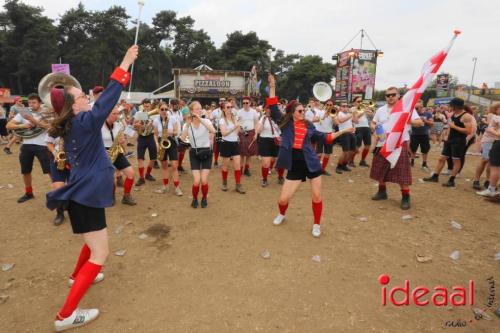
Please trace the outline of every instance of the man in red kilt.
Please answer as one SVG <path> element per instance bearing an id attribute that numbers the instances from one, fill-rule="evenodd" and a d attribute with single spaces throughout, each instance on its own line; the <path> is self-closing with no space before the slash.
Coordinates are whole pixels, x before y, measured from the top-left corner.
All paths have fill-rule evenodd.
<path id="1" fill-rule="evenodd" d="M 388 120 L 392 109 L 400 97 L 398 90 L 394 87 L 391 87 L 386 90 L 385 95 L 387 104 L 378 109 L 375 114 L 371 125 L 376 128 L 377 138 L 377 142 L 372 163 L 370 174 L 370 178 L 378 181 L 378 192 L 372 198 L 372 200 L 387 200 L 386 183 L 389 182 L 399 184 L 401 189 L 402 197 L 400 208 L 406 210 L 410 208 L 410 186 L 412 181 L 409 152 L 407 141 L 403 142 L 401 154 L 394 168 L 391 169 L 390 164 L 379 152 L 385 141 L 385 135 L 381 126 Z M 424 126 L 417 112 L 414 109 L 411 116 L 411 125 L 415 127 Z M 402 136 L 404 138 L 409 136 Z"/>
<path id="2" fill-rule="evenodd" d="M 251 157 L 257 155 L 257 134 L 255 130 L 257 126 L 260 115 L 256 110 L 250 107 L 250 98 L 246 96 L 242 99 L 243 108 L 237 112 L 237 118 L 242 130 L 239 133 L 241 164 L 243 174 L 250 177 L 250 169 Z M 234 103 L 232 107 L 236 106 Z"/>

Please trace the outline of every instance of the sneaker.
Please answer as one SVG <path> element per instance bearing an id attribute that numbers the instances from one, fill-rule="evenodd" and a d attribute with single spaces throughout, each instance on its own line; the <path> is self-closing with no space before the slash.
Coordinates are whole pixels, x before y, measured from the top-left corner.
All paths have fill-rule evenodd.
<path id="1" fill-rule="evenodd" d="M 439 179 L 439 176 L 437 174 L 433 174 L 429 177 L 427 177 L 423 178 L 424 181 L 429 182 L 435 182 L 437 183 Z"/>
<path id="2" fill-rule="evenodd" d="M 387 192 L 385 191 L 378 191 L 371 199 L 375 201 L 385 200 L 388 199 Z"/>
<path id="3" fill-rule="evenodd" d="M 245 169 L 243 174 L 248 177 L 252 176 L 251 175 L 251 174 L 249 169 Z"/>
<path id="4" fill-rule="evenodd" d="M 497 191 L 491 191 L 490 188 L 486 188 L 485 190 L 476 192 L 476 194 L 487 197 L 494 197 L 499 194 L 498 193 Z"/>
<path id="5" fill-rule="evenodd" d="M 93 282 L 93 284 L 96 284 L 103 281 L 104 279 L 104 273 L 100 272 L 96 275 L 96 276 Z M 74 280 L 71 276 L 68 280 L 68 283 L 69 287 L 72 287 L 74 283 Z"/>
<path id="6" fill-rule="evenodd" d="M 143 178 L 139 178 L 135 184 L 136 187 L 137 185 L 137 187 L 145 184 L 145 179 Z"/>
<path id="7" fill-rule="evenodd" d="M 285 181 L 284 177 L 279 177 L 278 179 L 278 183 L 279 185 L 283 185 Z"/>
<path id="8" fill-rule="evenodd" d="M 428 166 L 422 166 L 421 169 L 422 170 L 428 173 L 429 171 L 430 173 L 430 168 L 429 170 Z"/>
<path id="9" fill-rule="evenodd" d="M 124 186 L 124 182 L 123 177 L 118 177 L 116 181 L 116 186 L 118 187 L 122 187 Z"/>
<path id="10" fill-rule="evenodd" d="M 155 160 L 153 166 L 154 169 L 159 169 L 160 168 L 159 164 L 157 160 Z"/>
<path id="11" fill-rule="evenodd" d="M 261 187 L 267 187 L 268 185 L 268 181 L 266 180 L 261 180 Z"/>
<path id="12" fill-rule="evenodd" d="M 208 204 L 207 200 L 206 198 L 202 198 L 201 203 L 201 208 L 206 208 Z"/>
<path id="13" fill-rule="evenodd" d="M 18 202 L 16 203 L 22 203 L 31 199 L 34 199 L 34 195 L 32 193 L 28 194 L 26 193 L 16 201 Z"/>
<path id="14" fill-rule="evenodd" d="M 193 199 L 191 205 L 192 208 L 197 208 L 198 206 L 198 201 L 197 199 Z"/>
<path id="15" fill-rule="evenodd" d="M 331 175 L 328 171 L 324 170 L 323 172 L 322 170 L 322 175 L 328 176 L 332 176 Z"/>
<path id="16" fill-rule="evenodd" d="M 361 162 L 360 160 L 359 166 L 362 167 L 369 167 L 369 164 L 365 163 L 367 162 L 363 160 Z"/>
<path id="17" fill-rule="evenodd" d="M 338 174 L 342 174 L 343 172 L 341 167 L 339 166 L 337 166 L 335 170 L 336 173 Z"/>
<path id="18" fill-rule="evenodd" d="M 483 186 L 484 188 L 488 188 L 490 184 L 490 183 L 488 180 L 484 182 Z"/>
<path id="19" fill-rule="evenodd" d="M 10 148 L 6 147 L 5 147 L 3 150 L 5 153 L 9 155 L 13 153 L 11 151 Z"/>
<path id="20" fill-rule="evenodd" d="M 312 236 L 316 238 L 320 237 L 321 233 L 321 229 L 319 224 L 313 224 L 312 232 Z"/>
<path id="21" fill-rule="evenodd" d="M 169 187 L 167 186 L 163 186 L 154 191 L 154 193 L 160 194 L 164 194 L 168 192 L 169 191 Z"/>
<path id="22" fill-rule="evenodd" d="M 410 197 L 408 196 L 403 196 L 401 200 L 401 202 L 400 206 L 402 210 L 406 210 L 410 209 L 411 206 L 410 201 Z"/>
<path id="23" fill-rule="evenodd" d="M 481 190 L 481 186 L 479 181 L 473 181 L 473 183 L 472 187 L 475 191 L 476 190 L 480 191 Z"/>
<path id="24" fill-rule="evenodd" d="M 279 213 L 273 221 L 273 224 L 277 226 L 281 224 L 284 220 L 285 219 L 285 215 L 280 214 Z"/>
<path id="25" fill-rule="evenodd" d="M 227 180 L 225 183 L 224 180 L 221 188 L 221 190 L 226 192 L 227 190 L 228 192 Z"/>
<path id="26" fill-rule="evenodd" d="M 246 192 L 243 188 L 241 184 L 236 184 L 235 190 L 237 190 L 235 191 L 241 194 L 245 194 Z"/>
<path id="27" fill-rule="evenodd" d="M 448 182 L 442 184 L 443 187 L 455 187 L 455 182 L 451 180 L 446 181 Z"/>
<path id="28" fill-rule="evenodd" d="M 175 190 L 175 194 L 178 196 L 182 196 L 183 194 L 183 193 L 180 187 L 176 187 Z"/>
<path id="29" fill-rule="evenodd" d="M 145 179 L 149 181 L 156 181 L 156 179 L 150 174 L 146 174 Z"/>
<path id="30" fill-rule="evenodd" d="M 135 200 L 134 200 L 130 194 L 124 194 L 122 198 L 121 203 L 127 205 L 131 206 L 135 206 L 137 204 Z"/>
<path id="31" fill-rule="evenodd" d="M 62 212 L 57 212 L 57 214 L 53 221 L 54 226 L 58 226 L 62 224 L 64 222 L 65 218 L 64 213 Z"/>
<path id="32" fill-rule="evenodd" d="M 451 174 L 451 170 L 447 169 L 441 173 L 444 175 L 450 175 Z"/>
<path id="33" fill-rule="evenodd" d="M 73 328 L 85 325 L 94 320 L 98 317 L 99 313 L 99 309 L 76 309 L 69 317 L 61 320 L 56 319 L 54 323 L 56 332 L 61 332 Z"/>
<path id="34" fill-rule="evenodd" d="M 343 171 L 350 172 L 351 170 L 347 165 L 343 165 L 342 167 L 341 165 L 341 170 Z"/>

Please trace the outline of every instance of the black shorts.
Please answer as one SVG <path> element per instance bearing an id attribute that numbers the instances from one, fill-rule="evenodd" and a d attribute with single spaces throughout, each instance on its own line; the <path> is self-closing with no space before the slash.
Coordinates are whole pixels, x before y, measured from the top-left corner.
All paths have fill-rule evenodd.
<path id="1" fill-rule="evenodd" d="M 345 133 L 343 134 L 337 138 L 337 140 L 341 146 L 344 152 L 349 151 L 355 151 L 356 149 L 356 139 L 354 134 L 352 133 Z"/>
<path id="2" fill-rule="evenodd" d="M 275 145 L 274 138 L 261 137 L 258 137 L 258 154 L 262 157 L 276 157 L 278 156 L 279 146 Z"/>
<path id="3" fill-rule="evenodd" d="M 428 135 L 411 135 L 410 138 L 410 150 L 414 153 L 418 152 L 417 151 L 419 146 L 422 154 L 427 154 L 430 150 L 431 146 L 430 145 L 430 140 Z"/>
<path id="4" fill-rule="evenodd" d="M 68 181 L 70 174 L 70 170 L 66 169 L 62 170 L 57 169 L 57 165 L 52 154 L 49 153 L 50 173 L 50 177 L 51 175 L 52 182 L 61 182 L 65 183 Z"/>
<path id="5" fill-rule="evenodd" d="M 369 148 L 371 145 L 371 139 L 372 135 L 371 130 L 369 127 L 357 127 L 356 130 L 355 134 L 356 140 L 356 146 L 359 148 L 362 144 L 366 147 Z"/>
<path id="6" fill-rule="evenodd" d="M 500 167 L 500 140 L 496 140 L 493 144 L 491 150 L 490 148 L 489 157 L 489 162 L 491 166 L 496 167 Z"/>
<path id="7" fill-rule="evenodd" d="M 145 160 L 145 153 L 146 149 L 148 150 L 149 154 L 149 159 L 152 160 L 156 160 L 157 158 L 157 149 L 153 134 L 146 136 L 139 136 L 137 140 L 137 158 L 141 160 Z"/>
<path id="8" fill-rule="evenodd" d="M 113 162 L 114 167 L 118 170 L 123 170 L 131 166 L 131 165 L 123 153 L 119 153 L 114 163 Z"/>
<path id="9" fill-rule="evenodd" d="M 210 170 L 212 167 L 212 163 L 213 153 L 212 155 L 211 153 L 209 158 L 205 160 L 200 160 L 196 157 L 195 150 L 196 149 L 190 149 L 189 154 L 189 155 L 191 170 Z"/>
<path id="10" fill-rule="evenodd" d="M 177 161 L 178 159 L 178 146 L 174 139 L 169 138 L 169 140 L 171 144 L 169 148 L 166 151 L 162 160 L 163 161 L 168 161 L 166 160 L 173 161 Z"/>
<path id="11" fill-rule="evenodd" d="M 3 118 L 1 119 L 0 120 L 0 136 L 8 136 L 8 131 L 6 129 L 7 119 Z"/>
<path id="12" fill-rule="evenodd" d="M 307 167 L 302 150 L 296 149 L 292 149 L 292 167 L 287 173 L 286 179 L 291 180 L 301 180 L 302 182 L 306 182 L 306 178 L 311 179 L 321 176 L 322 172 L 321 170 L 314 172 L 310 172 Z"/>
<path id="13" fill-rule="evenodd" d="M 73 233 L 78 234 L 101 230 L 107 227 L 106 222 L 105 209 L 86 206 L 78 203 L 74 201 L 69 201 L 68 208 L 67 208 L 73 232 Z"/>
<path id="14" fill-rule="evenodd" d="M 21 168 L 21 174 L 31 174 L 33 166 L 34 158 L 36 156 L 42 168 L 43 173 L 46 174 L 50 173 L 50 167 L 49 152 L 46 146 L 43 146 L 31 144 L 23 144 L 20 149 L 19 157 Z"/>
<path id="15" fill-rule="evenodd" d="M 446 157 L 450 157 L 453 159 L 460 159 L 465 155 L 466 143 L 465 138 L 464 140 L 448 141 L 444 142 L 443 149 L 441 155 Z"/>
<path id="16" fill-rule="evenodd" d="M 228 158 L 234 156 L 239 156 L 240 154 L 240 146 L 238 142 L 225 141 L 221 141 L 219 146 L 220 154 L 221 157 Z"/>
<path id="17" fill-rule="evenodd" d="M 325 154 L 329 155 L 332 154 L 333 150 L 333 142 L 329 144 L 326 143 L 326 140 L 323 140 L 323 142 L 318 142 L 316 145 L 316 153 L 319 154 Z"/>

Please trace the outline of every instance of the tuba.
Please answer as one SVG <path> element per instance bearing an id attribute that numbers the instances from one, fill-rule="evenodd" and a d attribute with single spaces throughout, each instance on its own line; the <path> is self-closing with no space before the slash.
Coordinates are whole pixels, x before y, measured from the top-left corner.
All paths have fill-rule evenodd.
<path id="1" fill-rule="evenodd" d="M 322 102 L 329 100 L 332 96 L 333 91 L 330 85 L 324 82 L 317 82 L 313 87 L 313 94 L 315 98 Z"/>
<path id="2" fill-rule="evenodd" d="M 111 163 L 114 163 L 120 153 L 124 153 L 123 147 L 121 146 L 119 142 L 122 137 L 123 137 L 125 128 L 122 123 L 121 128 L 114 139 L 112 146 L 110 147 L 108 151 L 108 155 L 111 161 Z"/>

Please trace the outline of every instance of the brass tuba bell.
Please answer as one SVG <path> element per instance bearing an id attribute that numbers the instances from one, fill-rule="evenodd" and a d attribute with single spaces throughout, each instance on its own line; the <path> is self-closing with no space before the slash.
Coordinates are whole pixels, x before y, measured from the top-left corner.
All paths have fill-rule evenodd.
<path id="1" fill-rule="evenodd" d="M 50 96 L 51 89 L 56 87 L 59 88 L 70 87 L 75 87 L 81 90 L 82 89 L 80 83 L 72 76 L 67 74 L 61 73 L 49 73 L 43 77 L 39 83 L 38 88 L 38 93 L 44 105 L 52 109 L 52 106 Z"/>

